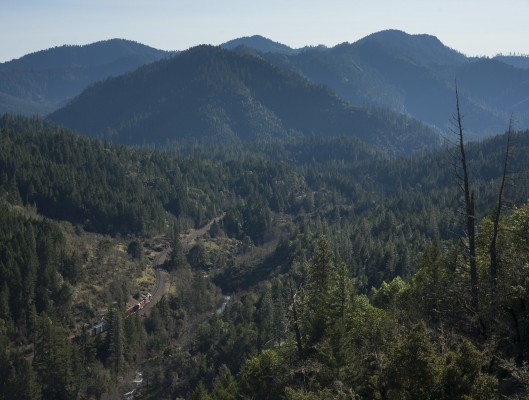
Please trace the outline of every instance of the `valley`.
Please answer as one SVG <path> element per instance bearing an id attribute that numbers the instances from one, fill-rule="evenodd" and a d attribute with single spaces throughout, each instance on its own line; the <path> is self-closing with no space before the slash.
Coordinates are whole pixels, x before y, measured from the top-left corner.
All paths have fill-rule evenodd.
<path id="1" fill-rule="evenodd" d="M 528 396 L 529 323 L 527 270 L 529 266 L 529 132 L 527 122 L 527 74 L 523 58 L 473 59 L 445 46 L 433 36 L 384 30 L 351 44 L 294 49 L 261 37 L 242 37 L 219 47 L 203 45 L 179 52 L 163 52 L 131 41 L 113 40 L 77 47 L 66 46 L 35 53 L 0 65 L 0 105 L 10 103 L 10 112 L 0 116 L 0 399 L 57 399 L 142 399 L 520 399 Z M 47 116 L 25 114 L 36 109 Z"/>

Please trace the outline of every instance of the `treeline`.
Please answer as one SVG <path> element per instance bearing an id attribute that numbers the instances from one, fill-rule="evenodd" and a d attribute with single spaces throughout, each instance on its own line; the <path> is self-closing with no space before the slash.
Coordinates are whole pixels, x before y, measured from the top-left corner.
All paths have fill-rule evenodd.
<path id="1" fill-rule="evenodd" d="M 33 219 L 20 215 L 19 211 L 13 211 L 11 206 L 1 203 L 0 211 L 0 317 L 4 322 L 8 331 L 19 331 L 21 337 L 30 338 L 35 327 L 34 322 L 37 315 L 44 312 L 56 316 L 58 320 L 66 320 L 69 310 L 73 287 L 81 276 L 80 259 L 74 253 L 70 254 L 65 249 L 65 239 L 61 230 L 54 224 L 45 220 Z"/>
<path id="2" fill-rule="evenodd" d="M 75 253 L 68 253 L 65 248 L 65 239 L 61 230 L 53 223 L 45 220 L 26 217 L 9 205 L 2 202 L 0 206 L 0 375 L 0 398 L 5 399 L 19 397 L 30 399 L 40 398 L 41 385 L 61 385 L 74 371 L 69 371 L 70 365 L 61 365 L 58 370 L 55 364 L 43 365 L 44 357 L 61 357 L 65 354 L 53 353 L 56 346 L 65 347 L 67 333 L 60 327 L 69 321 L 74 287 L 81 276 L 80 260 Z M 31 342 L 36 353 L 33 365 L 23 356 L 22 352 Z M 43 374 L 55 374 L 56 382 L 42 381 Z M 50 337 L 51 331 L 59 331 L 59 336 Z M 49 322 L 55 320 L 56 328 Z M 42 331 L 43 326 L 47 326 L 47 332 Z"/>

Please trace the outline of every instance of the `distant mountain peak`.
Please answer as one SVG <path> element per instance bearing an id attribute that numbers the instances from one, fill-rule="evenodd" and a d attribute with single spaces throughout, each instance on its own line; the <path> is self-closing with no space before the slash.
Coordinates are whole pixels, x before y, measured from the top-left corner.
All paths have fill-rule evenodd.
<path id="1" fill-rule="evenodd" d="M 111 63 L 118 59 L 140 55 L 151 55 L 155 60 L 171 54 L 134 41 L 119 38 L 115 38 L 84 45 L 63 45 L 43 50 L 28 54 L 20 58 L 4 63 L 0 63 L 0 69 L 41 70 L 70 67 L 92 67 Z"/>
<path id="2" fill-rule="evenodd" d="M 233 49 L 242 46 L 252 48 L 260 52 L 265 53 L 273 53 L 288 54 L 288 55 L 296 53 L 296 50 L 291 48 L 290 47 L 262 36 L 260 35 L 254 35 L 239 38 L 231 40 L 221 45 L 222 48 L 229 49 Z"/>
<path id="3" fill-rule="evenodd" d="M 388 29 L 371 34 L 357 41 L 353 45 L 357 47 L 378 45 L 384 48 L 389 53 L 410 59 L 421 64 L 435 64 L 440 65 L 444 64 L 451 65 L 461 65 L 467 63 L 468 60 L 465 55 L 445 45 L 435 36 L 427 34 L 410 34 L 400 30 L 394 29 Z"/>

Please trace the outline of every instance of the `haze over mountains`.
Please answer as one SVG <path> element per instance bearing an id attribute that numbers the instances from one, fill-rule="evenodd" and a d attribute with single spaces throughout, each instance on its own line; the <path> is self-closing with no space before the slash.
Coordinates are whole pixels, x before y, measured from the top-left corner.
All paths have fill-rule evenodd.
<path id="1" fill-rule="evenodd" d="M 505 59 L 469 58 L 443 45 L 437 38 L 427 35 L 411 35 L 398 31 L 385 31 L 371 35 L 352 44 L 346 43 L 324 51 L 319 50 L 307 51 L 294 55 L 267 53 L 263 56 L 273 64 L 293 70 L 316 82 L 328 85 L 340 96 L 354 104 L 365 104 L 386 107 L 398 112 L 407 114 L 447 131 L 454 109 L 454 81 L 457 80 L 466 117 L 465 126 L 473 137 L 480 137 L 505 130 L 512 112 L 521 128 L 529 126 L 529 69 L 516 68 L 500 60 L 520 65 L 524 57 Z"/>
<path id="2" fill-rule="evenodd" d="M 450 128 L 450 120 L 454 110 L 454 80 L 458 82 L 468 138 L 477 138 L 504 131 L 512 114 L 518 129 L 529 127 L 529 73 L 527 56 L 499 56 L 492 59 L 468 57 L 444 45 L 435 37 L 428 35 L 410 35 L 400 31 L 389 30 L 372 34 L 352 44 L 346 43 L 330 48 L 322 46 L 295 49 L 259 36 L 239 38 L 225 43 L 220 47 L 245 55 L 244 62 L 249 63 L 250 56 L 301 76 L 316 84 L 324 84 L 344 100 L 357 107 L 382 108 L 416 119 L 445 132 Z M 308 127 L 301 129 L 293 116 L 286 117 L 286 113 L 297 112 L 292 102 L 278 110 L 253 96 L 253 87 L 241 88 L 249 83 L 234 70 L 212 67 L 226 90 L 228 80 L 243 80 L 230 89 L 233 95 L 246 98 L 245 108 L 240 109 L 236 103 L 223 103 L 220 86 L 210 87 L 212 79 L 204 69 L 200 79 L 208 78 L 195 93 L 193 88 L 197 81 L 189 82 L 171 77 L 171 85 L 163 85 L 162 77 L 154 78 L 167 93 L 158 97 L 148 86 L 133 81 L 140 75 L 132 75 L 119 81 L 128 83 L 124 86 L 113 81 L 114 89 L 136 90 L 137 101 L 120 93 L 111 94 L 110 82 L 105 89 L 89 89 L 90 93 L 52 117 L 67 122 L 67 111 L 75 108 L 82 114 L 80 104 L 98 91 L 104 92 L 106 98 L 128 98 L 126 103 L 112 105 L 112 121 L 91 121 L 90 134 L 104 134 L 140 128 L 148 119 L 163 115 L 162 107 L 169 107 L 165 102 L 178 101 L 173 97 L 178 91 L 183 106 L 176 107 L 187 122 L 178 127 L 158 120 L 157 125 L 167 124 L 163 129 L 185 129 L 188 136 L 194 130 L 200 130 L 199 137 L 214 125 L 212 135 L 219 135 L 252 137 L 261 129 L 260 136 L 277 136 L 278 132 L 317 132 L 323 128 L 329 134 L 345 133 L 344 129 L 337 129 L 336 121 L 327 127 Z M 36 53 L 0 65 L 0 112 L 32 113 L 46 114 L 56 110 L 96 81 L 123 74 L 160 59 L 180 56 L 124 40 L 110 40 L 85 46 L 65 46 Z M 146 77 L 164 69 L 160 65 L 142 71 Z M 121 114 L 116 110 L 135 101 L 133 116 L 131 109 Z M 337 103 L 330 95 L 324 109 L 331 110 Z M 156 133 L 151 130 L 140 142 L 148 142 Z M 139 98 L 150 99 L 148 104 L 140 105 Z M 281 85 L 295 78 L 287 74 Z M 79 129 L 86 129 L 78 120 L 75 126 Z M 208 98 L 199 90 L 212 91 Z M 127 142 L 140 133 L 128 134 Z M 192 114 L 199 120 L 198 124 L 191 121 Z M 203 107 L 191 109 L 192 103 Z M 420 148 L 425 144 L 418 143 L 414 148 Z"/>
<path id="3" fill-rule="evenodd" d="M 62 46 L 29 54 L 21 58 L 0 64 L 0 114 L 7 112 L 27 114 L 46 114 L 64 105 L 66 101 L 78 94 L 94 82 L 131 71 L 142 65 L 170 56 L 170 52 L 155 49 L 132 41 L 117 39 L 113 39 L 82 46 Z"/>
<path id="4" fill-rule="evenodd" d="M 132 73 L 94 85 L 65 107 L 50 115 L 51 119 L 88 134 L 101 136 L 118 142 L 131 144 L 154 143 L 162 144 L 175 139 L 213 139 L 222 141 L 239 140 L 257 140 L 305 135 L 353 135 L 389 153 L 404 154 L 439 144 L 436 135 L 432 130 L 417 121 L 388 112 L 368 110 L 353 106 L 338 97 L 325 87 L 316 85 L 296 74 L 281 70 L 260 59 L 209 46 L 199 46 L 182 53 L 177 57 L 146 66 Z"/>

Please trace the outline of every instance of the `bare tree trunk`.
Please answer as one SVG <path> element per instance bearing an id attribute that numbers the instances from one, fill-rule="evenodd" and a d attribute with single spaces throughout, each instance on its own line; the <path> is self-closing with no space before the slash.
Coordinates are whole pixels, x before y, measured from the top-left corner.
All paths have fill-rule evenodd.
<path id="1" fill-rule="evenodd" d="M 458 90 L 456 85 L 456 117 L 458 132 L 461 165 L 463 172 L 463 186 L 465 201 L 465 208 L 466 226 L 468 238 L 468 249 L 470 269 L 471 299 L 471 306 L 476 313 L 479 309 L 478 284 L 476 255 L 475 242 L 475 220 L 474 197 L 474 192 L 470 190 L 466 157 L 464 145 L 464 140 L 462 122 L 462 118 L 460 110 Z"/>

